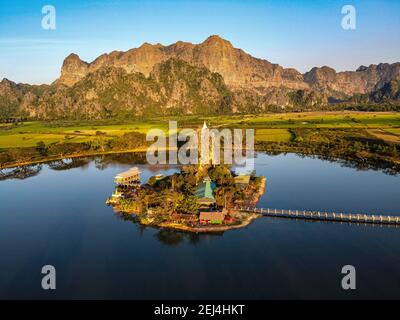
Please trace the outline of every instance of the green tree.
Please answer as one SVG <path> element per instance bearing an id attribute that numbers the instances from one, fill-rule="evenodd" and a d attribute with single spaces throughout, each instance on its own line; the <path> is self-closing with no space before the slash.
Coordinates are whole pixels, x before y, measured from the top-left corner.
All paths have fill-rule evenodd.
<path id="1" fill-rule="evenodd" d="M 199 209 L 199 205 L 195 196 L 186 196 L 188 197 L 184 197 L 179 201 L 178 206 L 177 208 L 179 213 L 184 214 L 196 214 Z"/>
<path id="2" fill-rule="evenodd" d="M 48 150 L 44 142 L 42 141 L 38 141 L 36 145 L 36 149 L 39 153 L 39 154 L 43 156 L 47 156 L 48 152 Z"/>

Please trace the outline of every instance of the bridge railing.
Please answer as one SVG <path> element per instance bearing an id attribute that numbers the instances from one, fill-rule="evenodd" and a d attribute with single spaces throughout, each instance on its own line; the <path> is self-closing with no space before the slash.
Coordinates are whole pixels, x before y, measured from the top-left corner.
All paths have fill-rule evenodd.
<path id="1" fill-rule="evenodd" d="M 267 216 L 295 217 L 306 219 L 329 220 L 359 222 L 382 223 L 400 224 L 400 216 L 377 215 L 365 214 L 353 214 L 337 213 L 333 212 L 331 213 L 318 211 L 296 210 L 263 208 L 251 207 L 237 207 L 236 209 L 241 211 L 258 213 Z"/>

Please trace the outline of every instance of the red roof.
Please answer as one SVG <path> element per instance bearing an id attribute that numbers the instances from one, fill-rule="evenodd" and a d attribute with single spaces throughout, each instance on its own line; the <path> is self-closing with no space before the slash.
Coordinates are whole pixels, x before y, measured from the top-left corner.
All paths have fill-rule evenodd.
<path id="1" fill-rule="evenodd" d="M 210 221 L 220 221 L 224 220 L 225 214 L 224 212 L 200 212 L 199 220 Z"/>

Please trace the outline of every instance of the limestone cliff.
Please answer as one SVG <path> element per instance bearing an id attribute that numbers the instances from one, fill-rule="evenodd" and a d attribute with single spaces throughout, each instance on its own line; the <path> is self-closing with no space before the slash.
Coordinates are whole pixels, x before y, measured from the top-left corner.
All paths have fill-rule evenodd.
<path id="1" fill-rule="evenodd" d="M 25 84 L 17 84 L 6 79 L 0 82 L 0 117 L 22 116 L 41 119 L 86 118 L 94 119 L 116 117 L 135 117 L 178 114 L 235 113 L 315 109 L 326 107 L 330 97 L 336 101 L 344 101 L 368 103 L 399 102 L 398 83 L 400 76 L 400 63 L 362 66 L 355 71 L 338 72 L 327 66 L 315 68 L 304 74 L 294 69 L 286 68 L 262 59 L 255 58 L 218 36 L 214 35 L 199 44 L 179 41 L 168 46 L 145 43 L 139 47 L 131 49 L 125 52 L 117 51 L 101 55 L 91 62 L 82 61 L 77 54 L 71 54 L 64 60 L 61 70 L 61 76 L 52 85 L 32 86 Z"/>

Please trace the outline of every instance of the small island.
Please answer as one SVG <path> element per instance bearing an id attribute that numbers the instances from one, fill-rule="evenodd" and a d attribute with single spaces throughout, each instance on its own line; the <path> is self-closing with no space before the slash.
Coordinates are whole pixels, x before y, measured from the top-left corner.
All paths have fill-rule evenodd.
<path id="1" fill-rule="evenodd" d="M 136 167 L 120 174 L 115 177 L 116 188 L 112 196 L 107 200 L 107 204 L 112 205 L 114 210 L 124 215 L 134 216 L 139 223 L 152 226 L 170 228 L 192 232 L 221 232 L 231 229 L 243 228 L 260 215 L 259 214 L 240 211 L 239 207 L 254 207 L 265 190 L 266 177 L 257 177 L 254 171 L 248 174 L 233 172 L 229 165 L 201 165 L 182 166 L 180 171 L 169 176 L 159 175 L 150 177 L 147 183 L 140 185 L 140 170 Z"/>

